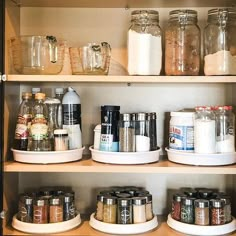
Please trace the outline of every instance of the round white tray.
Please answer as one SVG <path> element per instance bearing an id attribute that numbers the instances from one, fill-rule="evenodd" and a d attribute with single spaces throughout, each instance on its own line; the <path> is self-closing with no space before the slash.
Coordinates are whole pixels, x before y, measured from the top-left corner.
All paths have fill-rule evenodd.
<path id="1" fill-rule="evenodd" d="M 25 163 L 42 164 L 61 163 L 76 161 L 82 159 L 82 153 L 83 155 L 84 146 L 83 148 L 70 150 L 64 151 L 44 151 L 40 152 L 32 151 L 23 151 L 12 149 L 15 162 L 16 161 Z"/>
<path id="2" fill-rule="evenodd" d="M 196 235 L 206 235 L 211 236 L 222 235 L 230 233 L 236 230 L 236 222 L 235 218 L 232 218 L 232 220 L 230 223 L 222 225 L 212 226 L 202 226 L 190 224 L 183 223 L 175 220 L 172 218 L 170 214 L 168 216 L 167 224 L 172 228 L 180 232 L 185 234 Z"/>
<path id="3" fill-rule="evenodd" d="M 138 234 L 146 232 L 152 230 L 158 226 L 158 223 L 157 218 L 155 215 L 153 219 L 149 221 L 144 223 L 134 224 L 126 224 L 128 225 L 120 224 L 112 224 L 106 223 L 96 220 L 93 213 L 90 217 L 90 219 L 89 223 L 91 227 L 102 232 L 112 234 L 121 234 L 125 235 L 130 234 Z"/>
<path id="4" fill-rule="evenodd" d="M 206 154 L 200 154 L 188 152 L 179 151 L 171 150 L 167 148 L 165 149 L 167 152 L 168 158 L 170 161 L 182 164 L 192 165 L 207 166 L 213 166 L 228 165 L 236 163 L 236 153 L 226 153 Z"/>
<path id="5" fill-rule="evenodd" d="M 155 162 L 159 161 L 159 158 L 161 149 L 159 148 L 158 150 L 146 152 L 110 152 L 95 150 L 92 146 L 88 149 L 90 149 L 92 153 L 92 159 L 95 161 L 104 163 L 117 164 L 143 164 Z"/>
<path id="6" fill-rule="evenodd" d="M 12 226 L 16 229 L 23 232 L 30 233 L 45 234 L 58 233 L 70 230 L 76 227 L 81 224 L 81 220 L 80 215 L 79 213 L 76 217 L 70 220 L 61 222 L 59 223 L 37 224 L 32 223 L 28 223 L 20 221 L 17 219 L 16 215 L 13 217 Z"/>

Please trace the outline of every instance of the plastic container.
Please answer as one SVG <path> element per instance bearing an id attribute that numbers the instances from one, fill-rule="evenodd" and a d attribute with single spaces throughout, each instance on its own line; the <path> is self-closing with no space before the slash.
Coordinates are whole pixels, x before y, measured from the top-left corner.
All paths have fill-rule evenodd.
<path id="1" fill-rule="evenodd" d="M 101 131 L 101 124 L 98 124 L 94 129 L 94 150 L 99 150 L 100 146 Z"/>
<path id="2" fill-rule="evenodd" d="M 173 150 L 184 151 L 193 152 L 194 150 L 194 112 L 171 112 L 171 116 L 169 134 L 169 148 Z"/>

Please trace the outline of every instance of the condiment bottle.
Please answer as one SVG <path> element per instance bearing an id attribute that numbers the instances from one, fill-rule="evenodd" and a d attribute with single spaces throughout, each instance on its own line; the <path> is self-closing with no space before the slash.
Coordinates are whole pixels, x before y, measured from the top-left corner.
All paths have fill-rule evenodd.
<path id="1" fill-rule="evenodd" d="M 74 195 L 71 193 L 66 193 L 62 196 L 63 200 L 63 220 L 66 221 L 72 219 L 76 216 L 76 212 L 74 200 Z"/>
<path id="2" fill-rule="evenodd" d="M 14 146 L 15 149 L 20 150 L 26 151 L 28 148 L 29 139 L 30 133 L 30 129 L 32 117 L 32 108 L 31 104 L 32 94 L 30 93 L 22 93 L 22 101 L 19 108 L 18 114 L 16 127 L 15 131 Z"/>
<path id="3" fill-rule="evenodd" d="M 68 131 L 65 129 L 55 129 L 54 132 L 54 150 L 57 151 L 64 151 L 69 149 L 69 144 Z"/>
<path id="4" fill-rule="evenodd" d="M 166 75 L 198 75 L 200 68 L 200 41 L 201 37 L 200 33 L 200 29 L 197 24 L 197 12 L 193 10 L 185 9 L 187 10 L 174 10 L 169 13 L 169 19 L 167 28 L 165 32 L 165 71 Z"/>
<path id="5" fill-rule="evenodd" d="M 193 224 L 194 222 L 194 204 L 195 198 L 185 197 L 187 198 L 182 198 L 181 201 L 181 222 L 186 223 Z"/>
<path id="6" fill-rule="evenodd" d="M 224 206 L 225 204 L 224 200 L 218 199 L 211 199 L 210 202 L 210 224 L 213 225 L 220 225 L 225 224 L 225 217 Z"/>
<path id="7" fill-rule="evenodd" d="M 204 71 L 205 75 L 236 75 L 236 62 L 235 58 L 236 52 L 235 53 L 236 43 L 236 12 L 235 8 L 216 8 L 208 11 L 207 25 L 204 30 Z"/>
<path id="8" fill-rule="evenodd" d="M 130 198 L 118 198 L 117 201 L 117 223 L 120 224 L 132 224 L 133 215 L 132 206 L 132 199 Z"/>
<path id="9" fill-rule="evenodd" d="M 159 75 L 162 67 L 162 44 L 161 29 L 159 25 L 159 15 L 158 11 L 150 10 L 136 10 L 131 12 L 131 25 L 128 32 L 128 71 L 130 75 Z"/>
<path id="10" fill-rule="evenodd" d="M 55 98 L 58 99 L 59 99 L 60 103 L 59 105 L 58 103 L 57 115 L 58 127 L 61 128 L 62 128 L 63 122 L 62 104 L 62 101 L 64 93 L 64 89 L 59 87 L 57 88 L 55 88 Z"/>
<path id="11" fill-rule="evenodd" d="M 157 150 L 157 137 L 156 120 L 156 113 L 154 112 L 150 112 L 152 113 L 146 113 L 146 119 L 145 117 L 146 123 L 146 128 L 147 136 L 150 137 L 150 149 L 151 151 L 156 150 Z"/>
<path id="12" fill-rule="evenodd" d="M 183 194 L 174 194 L 173 197 L 172 202 L 172 206 L 171 217 L 176 220 L 179 221 L 181 220 L 181 202 L 182 198 L 184 198 L 187 196 Z"/>
<path id="13" fill-rule="evenodd" d="M 231 213 L 231 201 L 229 196 L 227 195 L 221 195 L 223 196 L 219 196 L 216 198 L 224 201 L 224 209 L 225 219 L 225 223 L 227 223 L 231 222 L 232 218 Z"/>
<path id="14" fill-rule="evenodd" d="M 115 224 L 117 220 L 117 198 L 113 196 L 105 196 L 103 202 L 104 205 L 103 210 L 103 222 L 107 223 L 111 223 Z"/>
<path id="15" fill-rule="evenodd" d="M 135 138 L 135 130 L 133 126 L 132 125 L 131 118 L 131 114 L 126 113 L 124 114 L 120 114 L 119 129 L 119 151 L 122 152 L 133 152 L 135 144 L 134 142 Z"/>
<path id="16" fill-rule="evenodd" d="M 216 138 L 217 152 L 222 153 L 236 152 L 235 151 L 235 116 L 233 112 L 232 111 L 232 106 L 217 106 L 216 108 L 215 106 L 216 122 Z"/>
<path id="17" fill-rule="evenodd" d="M 195 114 L 194 127 L 194 141 L 195 153 L 204 153 L 208 154 L 212 153 L 216 153 L 216 124 L 215 115 L 211 107 L 200 106 L 195 108 L 196 112 Z"/>
<path id="18" fill-rule="evenodd" d="M 18 207 L 18 212 L 17 216 L 18 220 L 22 221 L 23 222 L 32 223 L 33 221 L 33 198 L 30 196 L 28 196 L 24 194 L 22 195 L 21 195 L 19 200 Z"/>
<path id="19" fill-rule="evenodd" d="M 133 200 L 133 222 L 134 224 L 138 223 L 142 223 L 146 222 L 146 198 L 142 197 L 134 197 L 132 198 Z"/>
<path id="20" fill-rule="evenodd" d="M 63 206 L 62 201 L 60 197 L 52 197 L 50 200 L 50 205 L 49 210 L 50 208 L 49 213 L 50 211 L 49 220 L 50 218 L 49 222 L 52 223 L 62 222 L 63 220 Z"/>
<path id="21" fill-rule="evenodd" d="M 146 204 L 145 208 L 146 214 L 146 220 L 148 221 L 153 219 L 153 208 L 152 199 L 152 195 L 148 193 L 144 194 L 145 193 L 137 195 L 140 197 L 144 197 L 146 200 Z"/>
<path id="22" fill-rule="evenodd" d="M 48 223 L 48 202 L 47 200 L 42 198 L 39 198 L 34 201 L 33 212 L 33 223 L 42 224 Z"/>
<path id="23" fill-rule="evenodd" d="M 198 199 L 194 201 L 195 209 L 195 224 L 198 225 L 209 225 L 209 201 L 204 199 Z"/>

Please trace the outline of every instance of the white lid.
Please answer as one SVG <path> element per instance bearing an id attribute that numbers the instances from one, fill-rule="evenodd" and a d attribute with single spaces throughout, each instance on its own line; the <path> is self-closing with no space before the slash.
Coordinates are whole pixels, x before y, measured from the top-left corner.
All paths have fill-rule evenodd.
<path id="1" fill-rule="evenodd" d="M 100 124 L 96 125 L 96 127 L 94 129 L 94 131 L 101 131 L 101 124 Z"/>
<path id="2" fill-rule="evenodd" d="M 68 131 L 65 129 L 55 129 L 54 132 L 55 135 L 68 134 Z"/>
<path id="3" fill-rule="evenodd" d="M 68 87 L 68 90 L 64 95 L 62 100 L 62 104 L 80 104 L 81 102 L 80 103 L 80 98 L 78 94 L 76 92 L 72 87 Z"/>
<path id="4" fill-rule="evenodd" d="M 192 118 L 194 114 L 194 112 L 171 112 L 171 116 L 186 117 L 191 117 Z"/>
<path id="5" fill-rule="evenodd" d="M 34 94 L 41 92 L 41 88 L 35 87 L 31 89 L 33 95 Z"/>
<path id="6" fill-rule="evenodd" d="M 60 88 L 55 88 L 55 94 L 64 94 L 64 88 L 62 88 L 58 87 Z"/>
<path id="7" fill-rule="evenodd" d="M 55 98 L 51 98 L 47 97 L 44 103 L 47 104 L 60 104 L 60 100 Z"/>

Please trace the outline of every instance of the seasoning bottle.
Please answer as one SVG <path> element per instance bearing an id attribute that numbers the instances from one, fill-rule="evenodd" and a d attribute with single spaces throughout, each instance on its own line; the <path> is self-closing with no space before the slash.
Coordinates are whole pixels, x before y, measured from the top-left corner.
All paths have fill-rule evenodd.
<path id="1" fill-rule="evenodd" d="M 211 199 L 210 202 L 210 224 L 213 225 L 220 225 L 225 224 L 225 216 L 224 207 L 225 203 L 224 200 L 218 199 Z"/>
<path id="2" fill-rule="evenodd" d="M 118 152 L 119 150 L 119 130 L 118 126 L 120 111 L 120 106 L 102 106 L 101 109 L 101 131 L 100 150 L 103 151 L 107 151 Z"/>
<path id="3" fill-rule="evenodd" d="M 200 106 L 195 108 L 196 112 L 195 114 L 194 127 L 194 140 L 195 152 L 198 153 L 205 153 L 209 154 L 212 153 L 216 153 L 216 124 L 215 115 L 212 108 L 210 107 Z"/>
<path id="4" fill-rule="evenodd" d="M 231 213 L 231 202 L 230 197 L 226 195 L 221 195 L 223 196 L 218 196 L 220 197 L 216 198 L 224 201 L 224 209 L 225 219 L 225 223 L 227 223 L 231 222 L 232 218 Z"/>
<path id="5" fill-rule="evenodd" d="M 146 128 L 147 136 L 150 137 L 150 150 L 152 151 L 157 150 L 157 137 L 156 120 L 156 113 L 154 112 L 150 112 L 152 113 L 146 113 L 146 119 L 145 117 L 146 123 Z"/>
<path id="6" fill-rule="evenodd" d="M 117 201 L 117 223 L 120 224 L 132 224 L 133 215 L 132 206 L 132 199 L 130 198 L 118 198 Z"/>
<path id="7" fill-rule="evenodd" d="M 60 102 L 60 104 L 58 104 L 57 113 L 57 117 L 58 127 L 61 128 L 62 128 L 63 122 L 62 123 L 63 118 L 62 107 L 62 101 L 64 93 L 64 89 L 59 87 L 57 88 L 55 88 L 55 98 L 59 100 Z"/>
<path id="8" fill-rule="evenodd" d="M 113 196 L 105 196 L 103 200 L 103 205 L 104 203 L 103 210 L 103 222 L 107 223 L 111 223 L 115 224 L 117 220 L 117 198 Z"/>
<path id="9" fill-rule="evenodd" d="M 195 224 L 198 225 L 209 225 L 209 201 L 204 199 L 198 199 L 194 201 L 195 209 Z"/>
<path id="10" fill-rule="evenodd" d="M 52 223 L 62 222 L 63 220 L 63 206 L 62 201 L 60 197 L 52 197 L 50 200 L 50 208 L 49 206 L 50 211 L 49 211 L 50 213 L 49 218 L 50 218 L 49 222 Z"/>
<path id="11" fill-rule="evenodd" d="M 187 10 L 174 10 L 169 13 L 169 19 L 167 28 L 165 32 L 165 71 L 166 75 L 198 75 L 200 68 L 200 41 L 201 37 L 200 33 L 200 29 L 197 24 L 197 12 L 193 10 L 185 9 Z"/>
<path id="12" fill-rule="evenodd" d="M 55 129 L 54 132 L 54 150 L 57 151 L 64 151 L 69 149 L 69 142 L 68 131 L 65 129 Z"/>
<path id="13" fill-rule="evenodd" d="M 217 152 L 221 153 L 234 152 L 235 152 L 235 116 L 233 112 L 232 111 L 232 106 L 219 106 L 215 108 L 216 120 L 216 138 Z"/>
<path id="14" fill-rule="evenodd" d="M 122 152 L 133 152 L 135 143 L 134 142 L 135 131 L 131 121 L 131 115 L 127 113 L 123 114 L 120 114 L 119 129 L 119 151 Z"/>
<path id="15" fill-rule="evenodd" d="M 71 193 L 65 193 L 62 198 L 63 198 L 63 220 L 66 221 L 72 219 L 76 216 L 76 212 L 74 200 L 74 195 Z"/>
<path id="16" fill-rule="evenodd" d="M 136 10 L 131 12 L 131 25 L 128 32 L 128 71 L 130 75 L 159 75 L 161 70 L 162 64 L 162 46 L 161 29 L 159 25 L 159 12 L 152 10 Z"/>
<path id="17" fill-rule="evenodd" d="M 134 197 L 132 198 L 133 200 L 133 222 L 134 224 L 138 223 L 142 223 L 146 222 L 146 198 L 142 197 Z"/>
<path id="18" fill-rule="evenodd" d="M 212 9 L 208 11 L 207 25 L 204 30 L 204 71 L 205 75 L 236 75 L 236 62 L 235 58 L 236 52 L 235 50 L 236 46 L 236 12 L 235 8 L 218 8 L 216 9 Z"/>
<path id="19" fill-rule="evenodd" d="M 48 223 L 48 202 L 47 200 L 42 198 L 39 198 L 34 201 L 33 210 L 33 223 L 42 224 Z"/>
<path id="20" fill-rule="evenodd" d="M 181 220 L 181 202 L 182 198 L 186 198 L 186 195 L 182 194 L 177 194 L 179 193 L 173 195 L 172 203 L 172 206 L 171 217 L 176 220 L 179 221 Z"/>
<path id="21" fill-rule="evenodd" d="M 32 223 L 33 221 L 33 198 L 24 194 L 22 195 L 21 195 L 19 200 L 18 207 L 18 212 L 17 216 L 18 220 L 22 221 L 23 222 Z"/>
<path id="22" fill-rule="evenodd" d="M 136 152 L 141 152 L 150 151 L 150 137 L 148 137 L 148 135 L 146 131 L 146 125 L 145 127 L 146 119 L 146 114 L 144 113 L 137 113 L 136 116 L 135 133 L 135 138 Z"/>
<path id="23" fill-rule="evenodd" d="M 100 193 L 101 194 L 97 195 L 97 200 L 96 211 L 95 218 L 100 221 L 103 221 L 103 211 L 104 203 L 103 205 L 104 200 L 104 196 L 106 196 Z"/>
<path id="24" fill-rule="evenodd" d="M 194 204 L 195 198 L 185 197 L 187 198 L 182 198 L 181 201 L 181 222 L 186 223 L 193 224 L 194 222 Z"/>
<path id="25" fill-rule="evenodd" d="M 146 221 L 152 220 L 153 218 L 153 208 L 152 199 L 152 195 L 149 193 L 141 193 L 137 196 L 140 197 L 144 197 L 146 200 L 146 204 L 145 208 L 146 212 Z"/>

